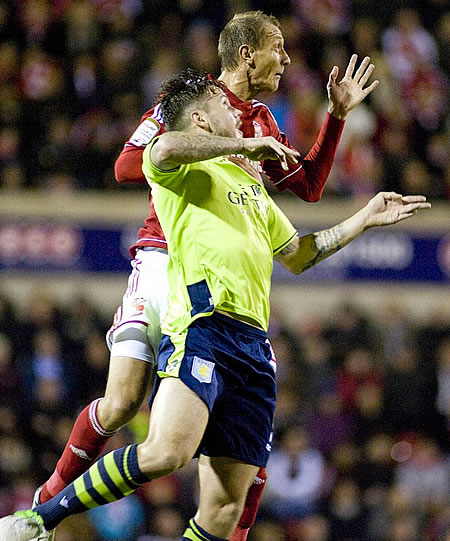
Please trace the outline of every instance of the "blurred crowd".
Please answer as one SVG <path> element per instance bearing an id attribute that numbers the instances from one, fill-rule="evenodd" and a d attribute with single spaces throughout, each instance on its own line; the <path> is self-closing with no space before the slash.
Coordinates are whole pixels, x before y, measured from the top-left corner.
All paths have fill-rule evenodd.
<path id="1" fill-rule="evenodd" d="M 269 478 L 259 515 L 248 541 L 450 541 L 450 323 L 439 309 L 420 324 L 395 304 L 387 304 L 378 316 L 367 316 L 362 307 L 338 304 L 328 318 L 312 316 L 288 327 L 275 308 L 269 333 L 277 358 L 278 401 L 275 420 L 273 450 L 267 469 Z M 75 416 L 89 401 L 103 394 L 109 360 L 104 335 L 108 323 L 85 298 L 77 298 L 63 306 L 41 292 L 28 300 L 26 311 L 5 294 L 0 293 L 0 516 L 30 505 L 34 489 L 50 475 L 69 435 Z M 174 475 L 151 482 L 126 499 L 66 520 L 58 529 L 57 541 L 177 541 L 195 510 L 198 490 L 195 461 Z M 107 450 L 145 439 L 149 407 L 145 403 L 134 420 L 111 439 Z"/>
<path id="2" fill-rule="evenodd" d="M 368 100 L 350 115 L 326 193 L 349 197 L 367 196 L 381 189 L 424 194 L 431 198 L 448 198 L 450 194 L 450 169 L 448 161 L 448 109 L 450 30 L 450 16 L 446 0 L 395 1 L 335 0 L 176 0 L 0 0 L 0 191 L 15 191 L 30 187 L 59 192 L 88 189 L 114 190 L 113 163 L 124 143 L 134 130 L 143 112 L 150 108 L 160 82 L 169 75 L 188 66 L 204 69 L 218 76 L 217 43 L 219 31 L 235 12 L 250 9 L 261 9 L 280 18 L 292 64 L 286 71 L 279 93 L 260 97 L 272 107 L 281 127 L 300 151 L 306 153 L 314 142 L 326 109 L 326 81 L 332 65 L 339 65 L 342 75 L 351 54 L 370 55 L 376 66 L 375 76 L 382 82 Z"/>
<path id="3" fill-rule="evenodd" d="M 369 195 L 383 188 L 448 200 L 450 191 L 448 92 L 449 88 L 450 14 L 445 0 L 400 1 L 384 0 L 174 0 L 0 0 L 0 194 L 33 188 L 55 194 L 87 189 L 116 190 L 113 171 L 114 160 L 152 101 L 162 79 L 188 65 L 218 75 L 217 40 L 221 28 L 238 10 L 261 9 L 280 18 L 291 63 L 276 94 L 262 96 L 295 146 L 305 154 L 315 141 L 326 109 L 326 80 L 333 65 L 339 65 L 342 76 L 351 53 L 371 56 L 380 84 L 371 97 L 350 114 L 325 194 L 349 198 Z M 257 522 L 248 541 L 450 541 L 450 323 L 439 310 L 420 325 L 395 304 L 389 304 L 379 318 L 369 317 L 357 306 L 341 305 L 327 319 L 316 317 L 289 328 L 275 310 L 269 334 L 278 359 L 278 395 L 273 452 L 267 469 L 269 478 Z M 35 489 L 53 470 L 79 410 L 104 392 L 109 356 L 103 336 L 110 323 L 83 297 L 63 306 L 41 293 L 28 301 L 26 311 L 0 291 L 0 516 L 29 506 Z M 57 541 L 168 541 L 178 539 L 196 508 L 196 462 L 178 473 L 150 483 L 126 499 L 67 520 L 58 528 Z M 148 413 L 145 403 L 138 417 L 111 439 L 108 450 L 145 438 Z"/>

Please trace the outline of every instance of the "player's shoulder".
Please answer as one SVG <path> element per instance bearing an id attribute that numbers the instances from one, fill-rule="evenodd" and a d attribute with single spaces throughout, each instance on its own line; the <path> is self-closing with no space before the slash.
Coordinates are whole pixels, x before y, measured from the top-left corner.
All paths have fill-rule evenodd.
<path id="1" fill-rule="evenodd" d="M 143 115 L 141 119 L 141 123 L 142 122 L 148 119 L 152 119 L 160 125 L 162 125 L 163 121 L 161 113 L 161 104 L 157 104 L 146 111 Z"/>
<path id="2" fill-rule="evenodd" d="M 139 125 L 125 145 L 125 146 L 144 147 L 148 145 L 154 138 L 164 132 L 164 125 L 162 117 L 160 104 L 158 104 L 147 111 L 146 111 L 142 117 Z"/>
<path id="3" fill-rule="evenodd" d="M 277 122 L 275 118 L 268 105 L 258 100 L 254 99 L 251 102 L 254 113 L 262 118 L 266 118 L 268 122 L 274 123 L 277 127 Z"/>

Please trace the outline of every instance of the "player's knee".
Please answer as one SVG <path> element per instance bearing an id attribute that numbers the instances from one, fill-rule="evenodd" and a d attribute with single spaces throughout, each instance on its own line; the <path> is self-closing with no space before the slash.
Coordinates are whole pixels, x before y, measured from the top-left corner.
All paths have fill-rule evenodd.
<path id="1" fill-rule="evenodd" d="M 117 395 L 115 396 L 108 396 L 103 399 L 99 413 L 102 426 L 106 430 L 115 430 L 127 423 L 135 416 L 141 404 L 141 397 L 129 395 L 127 396 Z"/>
<path id="2" fill-rule="evenodd" d="M 154 443 L 150 444 L 146 442 L 139 446 L 139 465 L 144 474 L 150 474 L 153 476 L 162 476 L 170 474 L 185 466 L 192 459 L 192 453 L 186 452 L 185 450 L 163 445 L 159 446 Z"/>

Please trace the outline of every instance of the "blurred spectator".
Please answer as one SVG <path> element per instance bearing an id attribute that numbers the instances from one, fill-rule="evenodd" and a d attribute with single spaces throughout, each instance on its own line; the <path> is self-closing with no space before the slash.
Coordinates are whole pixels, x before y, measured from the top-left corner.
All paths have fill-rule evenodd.
<path id="1" fill-rule="evenodd" d="M 382 389 L 382 376 L 374 363 L 372 352 L 367 349 L 359 348 L 351 351 L 346 355 L 343 366 L 337 371 L 337 394 L 342 399 L 344 408 L 348 411 L 355 411 L 360 396 L 365 390 L 373 388 L 378 390 Z"/>
<path id="2" fill-rule="evenodd" d="M 22 374 L 17 365 L 12 342 L 8 336 L 0 333 L 0 404 L 3 405 L 13 406 L 14 405 L 18 406 L 20 396 L 24 391 Z"/>
<path id="3" fill-rule="evenodd" d="M 355 541 L 359 541 L 361 533 L 364 529 L 366 517 L 366 512 L 362 500 L 359 488 L 354 480 L 347 478 L 338 480 L 333 490 L 328 504 L 331 526 L 331 534 L 330 541 L 341 541 L 342 539 Z"/>
<path id="4" fill-rule="evenodd" d="M 391 65 L 392 71 L 394 75 L 401 83 L 410 80 L 414 75 L 415 70 L 418 65 L 437 63 L 438 56 L 436 43 L 431 34 L 424 29 L 421 25 L 417 11 L 409 8 L 402 8 L 397 11 L 395 18 L 395 24 L 383 32 L 382 41 L 386 57 Z"/>
<path id="5" fill-rule="evenodd" d="M 185 529 L 185 522 L 183 517 L 175 508 L 169 507 L 161 507 L 152 514 L 150 530 L 155 534 L 139 537 L 137 541 L 175 541 L 180 539 Z"/>
<path id="6" fill-rule="evenodd" d="M 415 430 L 427 432 L 431 430 L 436 419 L 435 414 L 436 389 L 434 379 L 419 367 L 418 354 L 416 348 L 410 346 L 400 353 L 393 359 L 391 368 L 387 370 L 385 377 L 384 412 L 386 424 L 393 433 L 398 433 Z"/>
<path id="7" fill-rule="evenodd" d="M 437 385 L 438 389 L 436 401 L 436 405 L 439 413 L 445 417 L 447 421 L 447 428 L 450 434 L 450 339 L 446 339 L 440 346 L 437 353 Z"/>
<path id="8" fill-rule="evenodd" d="M 318 508 L 318 501 L 321 495 L 324 471 L 324 461 L 320 452 L 310 446 L 309 437 L 305 429 L 298 426 L 292 426 L 287 428 L 281 439 L 279 449 L 274 450 L 267 468 L 268 476 L 268 483 L 264 493 L 266 502 L 267 512 L 279 519 L 287 518 L 291 520 L 300 519 L 314 514 Z"/>
<path id="9" fill-rule="evenodd" d="M 368 347 L 372 345 L 373 339 L 373 334 L 365 317 L 358 312 L 357 308 L 348 304 L 344 304 L 339 306 L 329 323 L 324 335 L 332 347 L 332 358 L 335 364 L 340 366 L 343 362 L 346 355 L 352 350 L 359 347 Z"/>
<path id="10" fill-rule="evenodd" d="M 339 444 L 349 440 L 352 440 L 355 432 L 355 425 L 353 417 L 343 409 L 342 401 L 336 394 L 323 394 L 319 399 L 317 407 L 308 419 L 307 425 L 313 446 L 326 455 Z"/>
<path id="11" fill-rule="evenodd" d="M 378 322 L 378 331 L 380 335 L 380 349 L 382 354 L 388 365 L 400 354 L 408 347 L 414 335 L 414 333 L 409 320 L 398 304 L 390 302 L 384 306 L 381 317 Z"/>
<path id="12" fill-rule="evenodd" d="M 399 465 L 396 474 L 396 483 L 398 487 L 407 489 L 411 494 L 416 506 L 424 511 L 433 510 L 443 504 L 448 503 L 450 496 L 450 472 L 448 462 L 442 454 L 433 440 L 421 438 L 413 445 L 412 457 Z"/>

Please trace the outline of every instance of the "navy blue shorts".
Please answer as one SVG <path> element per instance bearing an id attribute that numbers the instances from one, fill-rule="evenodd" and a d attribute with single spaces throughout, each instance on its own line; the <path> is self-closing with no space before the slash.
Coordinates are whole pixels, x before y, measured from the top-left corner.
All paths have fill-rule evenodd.
<path id="1" fill-rule="evenodd" d="M 273 418 L 276 398 L 275 361 L 272 348 L 265 332 L 221 314 L 215 313 L 210 316 L 198 318 L 182 334 L 170 337 L 163 334 L 158 353 L 158 375 L 150 402 L 150 408 L 162 377 L 178 377 L 206 403 L 210 412 L 210 418 L 198 452 L 212 457 L 230 457 L 260 467 L 266 465 L 271 448 Z"/>

